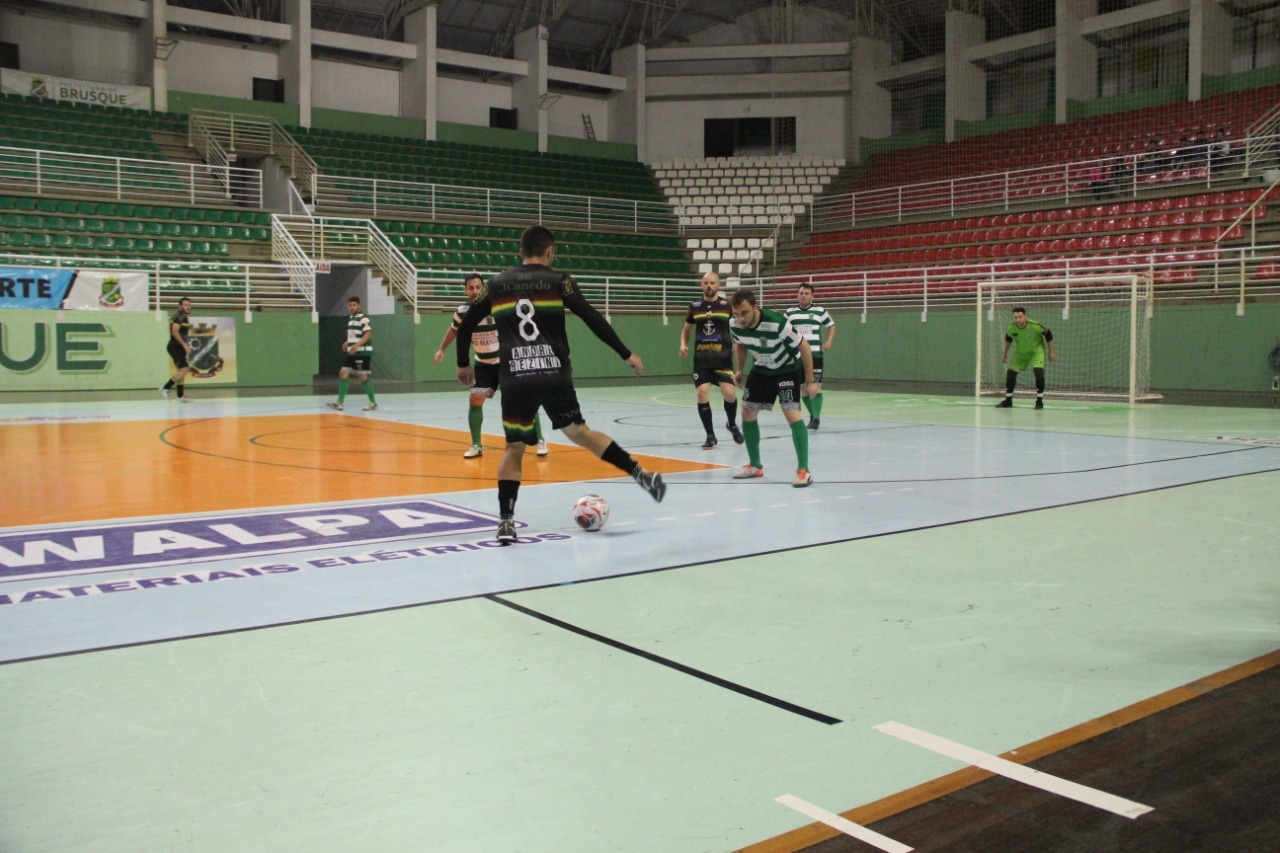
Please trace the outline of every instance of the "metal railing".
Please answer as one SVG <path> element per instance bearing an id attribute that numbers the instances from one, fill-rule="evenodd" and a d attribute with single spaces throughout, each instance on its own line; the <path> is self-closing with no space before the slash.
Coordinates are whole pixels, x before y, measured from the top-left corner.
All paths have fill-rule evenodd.
<path id="1" fill-rule="evenodd" d="M 649 233 L 678 233 L 679 227 L 667 203 L 588 196 L 578 196 L 494 188 L 470 187 L 320 174 L 316 178 L 313 203 L 317 212 L 327 215 L 384 218 L 446 219 L 489 223 L 542 224 L 550 227 L 616 230 Z"/>
<path id="2" fill-rule="evenodd" d="M 186 204 L 192 206 L 233 204 L 256 208 L 262 207 L 263 190 L 261 171 L 223 165 L 189 164 L 150 160 L 66 153 L 24 148 L 0 147 L 0 189 L 23 193 L 72 195 L 85 198 Z"/>
<path id="3" fill-rule="evenodd" d="M 275 252 L 274 238 L 278 231 L 289 239 L 282 242 L 282 248 L 296 251 L 314 265 L 315 261 L 357 262 L 369 265 L 384 277 L 393 295 L 403 298 L 410 305 L 417 323 L 419 319 L 419 294 L 416 285 L 418 274 L 416 268 L 385 234 L 368 219 L 330 217 L 290 216 L 272 215 L 273 231 L 273 257 L 280 258 Z"/>
<path id="4" fill-rule="evenodd" d="M 0 263 L 23 267 L 65 269 L 84 269 L 141 272 L 149 276 L 149 305 L 158 312 L 176 306 L 179 299 L 185 296 L 192 298 L 202 312 L 224 310 L 244 312 L 246 321 L 252 322 L 252 314 L 261 311 L 287 311 L 314 310 L 313 296 L 298 289 L 292 276 L 278 264 L 197 262 L 186 261 L 11 253 L 0 251 Z"/>
<path id="5" fill-rule="evenodd" d="M 279 216 L 272 216 L 272 259 L 283 265 L 294 289 L 306 296 L 312 312 L 313 320 L 318 320 L 315 295 L 316 285 L 316 266 L 314 261 L 296 240 L 293 233 Z"/>
<path id="6" fill-rule="evenodd" d="M 1208 190 L 1225 182 L 1238 182 L 1266 168 L 1280 168 L 1280 155 L 1273 138 L 1269 148 L 1258 148 L 1251 165 L 1246 163 L 1249 139 L 1201 142 L 1185 148 L 1068 162 L 913 184 L 873 189 L 817 198 L 811 208 L 811 229 L 815 231 L 840 229 L 902 221 L 908 217 L 944 214 L 952 216 L 970 210 L 1030 208 L 1061 204 L 1101 202 L 1134 197 L 1151 189 Z"/>
<path id="7" fill-rule="evenodd" d="M 1265 168 L 1276 168 L 1280 160 L 1280 140 L 1277 136 L 1280 131 L 1280 104 L 1277 104 L 1249 128 L 1248 137 L 1245 148 L 1244 175 L 1249 176 L 1261 173 Z"/>
<path id="8" fill-rule="evenodd" d="M 305 193 L 314 195 L 315 179 L 318 169 L 314 161 L 296 141 L 272 118 L 263 116 L 218 112 L 193 108 L 188 115 L 188 135 L 190 144 L 203 154 L 202 146 L 207 146 L 215 157 L 222 156 L 232 159 L 242 154 L 270 155 L 276 158 Z"/>

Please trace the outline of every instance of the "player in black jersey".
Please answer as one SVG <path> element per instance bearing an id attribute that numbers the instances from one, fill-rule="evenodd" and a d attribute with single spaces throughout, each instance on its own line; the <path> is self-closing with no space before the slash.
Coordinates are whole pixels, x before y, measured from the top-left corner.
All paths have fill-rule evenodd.
<path id="1" fill-rule="evenodd" d="M 165 348 L 177 371 L 160 390 L 161 396 L 168 399 L 171 391 L 176 387 L 177 397 L 182 402 L 188 402 L 185 392 L 185 379 L 192 371 L 189 361 L 191 350 L 191 346 L 189 342 L 191 299 L 184 297 L 179 300 L 178 310 L 171 316 L 169 324 L 169 339 Z"/>
<path id="2" fill-rule="evenodd" d="M 467 311 L 457 331 L 457 376 L 464 386 L 472 387 L 473 369 L 470 364 L 471 333 L 483 318 L 492 314 L 497 323 L 500 357 L 499 383 L 503 391 L 501 402 L 506 448 L 498 469 L 499 524 L 497 539 L 505 544 L 516 541 L 514 512 L 521 480 L 522 460 L 526 447 L 536 443 L 535 421 L 539 408 L 545 409 L 554 429 L 562 430 L 570 440 L 633 477 L 657 502 L 664 498 L 666 487 L 659 473 L 647 471 L 607 435 L 587 427 L 573 387 L 565 320 L 566 307 L 583 320 L 591 330 L 629 364 L 637 376 L 643 372 L 642 359 L 626 347 L 610 325 L 585 298 L 570 275 L 551 269 L 555 252 L 555 236 L 543 226 L 531 226 L 522 233 L 520 251 L 523 264 L 493 277 Z"/>
<path id="3" fill-rule="evenodd" d="M 719 294 L 720 280 L 716 272 L 707 272 L 702 279 L 703 298 L 691 303 L 681 333 L 679 354 L 682 359 L 687 357 L 689 332 L 694 329 L 694 367 L 692 376 L 695 387 L 699 415 L 707 436 L 701 449 L 713 449 L 718 443 L 712 424 L 711 406 L 709 399 L 711 383 L 717 384 L 721 392 L 727 420 L 726 427 L 736 443 L 743 444 L 743 434 L 736 424 L 737 400 L 732 361 L 733 343 L 729 326 L 731 312 L 728 302 Z"/>

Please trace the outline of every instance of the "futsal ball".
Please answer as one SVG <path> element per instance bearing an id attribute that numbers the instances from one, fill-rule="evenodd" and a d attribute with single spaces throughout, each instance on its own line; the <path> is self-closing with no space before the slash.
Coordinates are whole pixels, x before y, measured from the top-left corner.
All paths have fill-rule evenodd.
<path id="1" fill-rule="evenodd" d="M 587 531 L 598 531 L 604 526 L 609 516 L 609 507 L 604 498 L 598 495 L 590 494 L 579 498 L 573 506 L 573 517 L 578 526 Z"/>

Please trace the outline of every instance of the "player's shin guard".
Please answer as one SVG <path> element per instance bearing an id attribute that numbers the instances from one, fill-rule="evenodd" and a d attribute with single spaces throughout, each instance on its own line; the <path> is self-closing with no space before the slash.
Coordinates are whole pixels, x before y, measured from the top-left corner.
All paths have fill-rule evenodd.
<path id="1" fill-rule="evenodd" d="M 1035 367 L 1033 369 L 1037 394 L 1038 396 L 1042 396 L 1045 390 L 1045 369 L 1041 367 Z"/>
<path id="2" fill-rule="evenodd" d="M 472 446 L 481 445 L 481 428 L 483 421 L 483 408 L 480 406 L 471 406 L 468 411 L 468 423 L 471 439 Z"/>
<path id="3" fill-rule="evenodd" d="M 706 435 L 713 435 L 714 433 L 712 422 L 711 408 L 710 403 L 699 403 L 697 408 L 700 419 L 704 427 Z"/>
<path id="4" fill-rule="evenodd" d="M 520 485 L 520 480 L 498 480 L 498 494 L 500 517 L 504 519 L 513 518 Z"/>
<path id="5" fill-rule="evenodd" d="M 343 403 L 348 392 L 350 383 L 349 378 L 344 377 L 339 379 L 338 390 L 338 403 Z"/>
<path id="6" fill-rule="evenodd" d="M 808 459 L 808 447 L 807 428 L 802 418 L 790 424 L 793 443 L 796 453 L 798 470 L 808 470 L 809 466 Z"/>
<path id="7" fill-rule="evenodd" d="M 756 468 L 762 468 L 760 456 L 760 428 L 757 420 L 748 420 L 744 419 L 742 429 L 745 439 L 750 465 Z"/>

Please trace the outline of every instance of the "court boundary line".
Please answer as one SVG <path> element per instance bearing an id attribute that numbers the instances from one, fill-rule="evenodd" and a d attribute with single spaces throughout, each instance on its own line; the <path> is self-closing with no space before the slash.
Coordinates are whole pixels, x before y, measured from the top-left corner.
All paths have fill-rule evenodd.
<path id="1" fill-rule="evenodd" d="M 1001 754 L 1000 758 L 1022 765 L 1041 759 L 1206 695 L 1280 665 L 1280 650 L 1276 650 L 1161 693 Z M 841 818 L 863 825 L 869 825 L 933 802 L 996 777 L 991 771 L 971 766 L 840 813 Z M 738 849 L 735 853 L 796 853 L 814 845 L 836 838 L 840 835 L 821 823 L 813 823 Z"/>
<path id="2" fill-rule="evenodd" d="M 501 595 L 508 595 L 625 578 L 767 556 L 909 533 L 916 533 L 970 523 L 996 520 L 1032 513 L 1140 496 L 1173 489 L 1224 481 L 1250 476 L 1277 473 L 1280 469 L 1265 469 L 1155 487 L 1138 491 L 1079 500 L 933 524 L 736 555 L 570 581 L 558 581 L 474 594 L 400 604 L 386 607 L 333 614 L 157 639 L 114 644 L 0 661 L 0 666 L 99 652 L 111 651 L 193 639 L 198 639 L 347 618 L 364 616 Z"/>
<path id="3" fill-rule="evenodd" d="M 493 602 L 577 635 L 684 674 L 808 719 L 828 725 L 839 725 L 843 720 L 770 695 L 614 639 L 505 599 L 496 594 L 482 596 Z"/>

